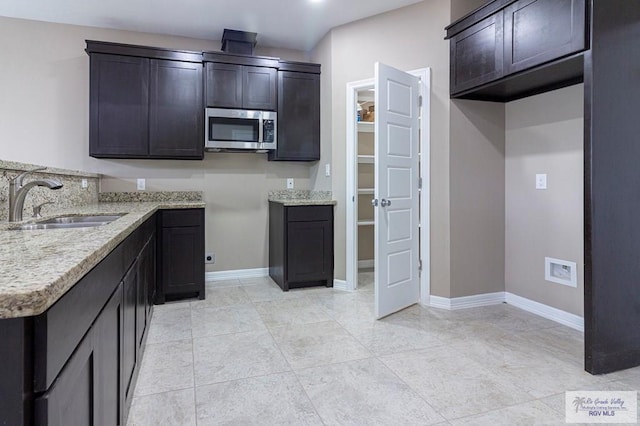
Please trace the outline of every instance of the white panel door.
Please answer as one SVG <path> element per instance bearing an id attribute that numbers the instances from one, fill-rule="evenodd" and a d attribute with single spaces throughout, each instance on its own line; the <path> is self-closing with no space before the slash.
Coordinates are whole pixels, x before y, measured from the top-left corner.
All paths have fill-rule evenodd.
<path id="1" fill-rule="evenodd" d="M 375 106 L 376 110 L 375 125 L 375 201 L 379 204 L 374 207 L 375 215 L 375 303 L 376 317 L 381 318 L 398 311 L 419 301 L 419 238 L 418 233 L 419 211 L 419 104 L 419 78 L 380 63 L 375 63 Z"/>

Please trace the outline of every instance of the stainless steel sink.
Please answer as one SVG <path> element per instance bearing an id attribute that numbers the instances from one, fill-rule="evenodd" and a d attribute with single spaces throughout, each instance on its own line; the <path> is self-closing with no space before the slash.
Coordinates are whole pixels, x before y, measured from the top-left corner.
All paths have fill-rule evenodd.
<path id="1" fill-rule="evenodd" d="M 123 216 L 121 215 L 95 215 L 91 216 L 64 216 L 50 219 L 36 223 L 22 225 L 11 230 L 34 230 L 57 229 L 87 228 L 92 227 L 103 226 Z"/>
<path id="2" fill-rule="evenodd" d="M 94 215 L 90 216 L 66 216 L 58 217 L 38 222 L 38 224 L 73 224 L 96 223 L 109 223 L 121 217 L 123 215 Z"/>

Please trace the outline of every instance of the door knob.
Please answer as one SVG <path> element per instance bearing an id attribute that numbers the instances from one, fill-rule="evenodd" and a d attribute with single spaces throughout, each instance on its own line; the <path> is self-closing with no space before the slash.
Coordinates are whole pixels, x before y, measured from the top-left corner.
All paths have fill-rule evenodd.
<path id="1" fill-rule="evenodd" d="M 377 207 L 378 205 L 378 199 L 373 199 L 371 200 L 371 204 L 373 207 Z"/>
<path id="2" fill-rule="evenodd" d="M 380 204 L 382 207 L 386 207 L 391 205 L 391 200 L 382 199 L 380 202 Z"/>

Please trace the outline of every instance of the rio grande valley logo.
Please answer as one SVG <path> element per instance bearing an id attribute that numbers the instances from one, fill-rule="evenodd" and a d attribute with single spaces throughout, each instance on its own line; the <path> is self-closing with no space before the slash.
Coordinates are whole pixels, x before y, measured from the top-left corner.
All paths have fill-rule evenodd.
<path id="1" fill-rule="evenodd" d="M 565 397 L 566 419 L 567 423 L 635 423 L 638 421 L 637 414 L 637 392 L 633 391 L 577 391 L 573 392 L 567 392 Z"/>

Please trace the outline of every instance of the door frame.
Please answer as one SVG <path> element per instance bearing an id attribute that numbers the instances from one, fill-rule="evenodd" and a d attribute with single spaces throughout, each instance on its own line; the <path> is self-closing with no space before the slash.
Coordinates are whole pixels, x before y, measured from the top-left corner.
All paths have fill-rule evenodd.
<path id="1" fill-rule="evenodd" d="M 356 172 L 357 168 L 357 92 L 375 87 L 374 78 L 347 83 L 346 118 L 346 201 L 346 290 L 353 291 L 357 289 L 358 261 L 358 253 L 357 240 L 358 232 L 357 221 L 358 201 Z M 420 96 L 422 96 L 422 104 L 420 112 L 420 170 L 419 175 L 422 180 L 422 187 L 420 195 L 420 259 L 422 266 L 420 277 L 420 304 L 429 305 L 430 291 L 430 104 L 431 82 L 431 68 L 422 68 L 407 72 L 420 78 Z"/>

